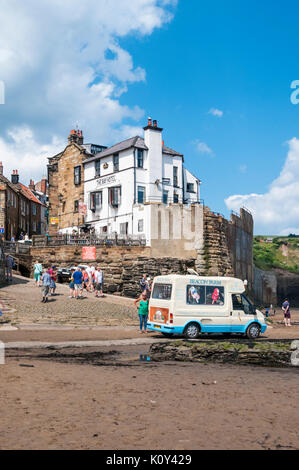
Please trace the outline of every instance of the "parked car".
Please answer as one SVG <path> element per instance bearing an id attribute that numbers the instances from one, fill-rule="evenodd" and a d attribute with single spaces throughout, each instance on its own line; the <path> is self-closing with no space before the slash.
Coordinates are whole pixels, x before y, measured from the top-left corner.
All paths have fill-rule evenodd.
<path id="1" fill-rule="evenodd" d="M 72 270 L 76 270 L 79 266 L 80 269 L 84 268 L 85 269 L 88 267 L 85 265 L 81 265 L 77 266 L 72 266 L 59 268 L 57 272 L 57 279 L 58 283 L 69 282 L 70 282 L 71 277 L 72 273 Z"/>

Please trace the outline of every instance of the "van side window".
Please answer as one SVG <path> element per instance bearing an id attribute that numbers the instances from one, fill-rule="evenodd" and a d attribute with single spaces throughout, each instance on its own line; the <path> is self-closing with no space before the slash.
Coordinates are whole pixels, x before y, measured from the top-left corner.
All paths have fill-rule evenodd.
<path id="1" fill-rule="evenodd" d="M 155 299 L 169 300 L 171 299 L 172 289 L 172 285 L 166 284 L 155 284 L 153 289 L 152 298 Z"/>
<path id="2" fill-rule="evenodd" d="M 225 299 L 224 287 L 201 286 L 193 285 L 187 285 L 187 297 L 186 302 L 190 305 L 224 305 Z"/>
<path id="3" fill-rule="evenodd" d="M 187 304 L 192 305 L 201 305 L 205 304 L 205 300 L 206 296 L 205 292 L 205 288 L 204 286 L 200 286 L 188 285 L 187 288 Z"/>

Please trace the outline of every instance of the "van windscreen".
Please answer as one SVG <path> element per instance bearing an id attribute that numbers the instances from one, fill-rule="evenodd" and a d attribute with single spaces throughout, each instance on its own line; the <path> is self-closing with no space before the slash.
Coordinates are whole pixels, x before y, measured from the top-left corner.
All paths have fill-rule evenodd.
<path id="1" fill-rule="evenodd" d="M 152 298 L 155 299 L 169 300 L 171 299 L 172 289 L 172 285 L 168 284 L 155 284 L 153 290 L 152 294 Z"/>

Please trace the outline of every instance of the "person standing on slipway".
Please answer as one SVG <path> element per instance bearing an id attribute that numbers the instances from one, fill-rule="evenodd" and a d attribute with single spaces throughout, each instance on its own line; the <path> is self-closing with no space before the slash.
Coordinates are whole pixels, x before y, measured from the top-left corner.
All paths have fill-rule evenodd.
<path id="1" fill-rule="evenodd" d="M 40 287 L 41 283 L 41 277 L 43 273 L 43 269 L 41 264 L 37 259 L 36 261 L 33 268 L 34 272 L 35 286 L 36 286 Z"/>
<path id="2" fill-rule="evenodd" d="M 147 324 L 149 308 L 149 302 L 146 291 L 144 291 L 136 301 L 135 299 L 135 305 L 137 306 L 140 323 L 140 333 L 146 333 L 147 329 Z"/>
<path id="3" fill-rule="evenodd" d="M 83 283 L 83 276 L 82 272 L 79 267 L 78 267 L 74 273 L 73 276 L 74 281 L 75 297 L 77 299 L 82 299 Z"/>
<path id="4" fill-rule="evenodd" d="M 45 303 L 48 301 L 48 296 L 50 291 L 51 281 L 51 277 L 45 268 L 42 278 L 42 293 L 43 299 L 42 297 L 42 302 Z"/>
<path id="5" fill-rule="evenodd" d="M 7 282 L 12 282 L 12 272 L 14 264 L 14 259 L 9 255 L 7 255 L 5 260 L 6 268 L 6 278 Z"/>
<path id="6" fill-rule="evenodd" d="M 285 326 L 291 326 L 291 322 L 290 305 L 288 299 L 286 299 L 283 304 L 282 307 L 282 309 L 284 313 L 284 320 Z"/>

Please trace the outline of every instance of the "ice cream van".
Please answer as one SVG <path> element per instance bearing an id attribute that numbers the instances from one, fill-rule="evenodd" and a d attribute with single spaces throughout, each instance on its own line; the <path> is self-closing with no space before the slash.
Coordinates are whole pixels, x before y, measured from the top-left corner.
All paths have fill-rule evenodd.
<path id="1" fill-rule="evenodd" d="M 165 336 L 170 337 L 174 334 L 179 334 L 191 339 L 195 339 L 202 333 L 234 333 L 243 334 L 251 339 L 255 339 L 265 332 L 267 327 L 263 314 L 255 308 L 245 295 L 245 286 L 243 280 L 226 277 L 204 277 L 189 275 L 167 275 L 154 278 L 149 307 L 148 329 L 161 332 Z"/>

